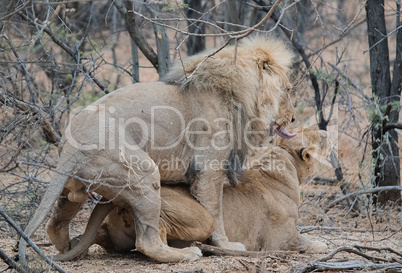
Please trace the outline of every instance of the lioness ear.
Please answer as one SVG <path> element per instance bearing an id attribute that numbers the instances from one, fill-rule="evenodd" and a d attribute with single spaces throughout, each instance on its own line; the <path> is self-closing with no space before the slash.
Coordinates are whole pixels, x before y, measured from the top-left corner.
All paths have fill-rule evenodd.
<path id="1" fill-rule="evenodd" d="M 303 148 L 299 150 L 299 156 L 304 162 L 309 163 L 310 163 L 314 156 L 315 158 L 316 156 L 316 148 L 312 147 L 303 147 Z"/>

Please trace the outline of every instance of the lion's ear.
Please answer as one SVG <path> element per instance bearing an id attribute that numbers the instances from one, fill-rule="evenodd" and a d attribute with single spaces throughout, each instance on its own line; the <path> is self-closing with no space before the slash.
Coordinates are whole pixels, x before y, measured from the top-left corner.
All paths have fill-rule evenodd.
<path id="1" fill-rule="evenodd" d="M 263 71 L 267 72 L 271 74 L 273 73 L 272 69 L 270 65 L 269 61 L 263 59 L 259 59 L 257 62 L 260 70 Z"/>
<path id="2" fill-rule="evenodd" d="M 304 162 L 309 163 L 316 157 L 316 148 L 314 147 L 303 147 L 303 148 L 299 150 L 299 156 Z"/>
<path id="3" fill-rule="evenodd" d="M 263 71 L 267 71 L 271 73 L 272 73 L 272 66 L 271 68 L 272 61 L 271 61 L 269 56 L 267 56 L 267 54 L 262 51 L 258 49 L 258 50 L 253 51 L 252 55 L 254 56 L 254 61 L 255 59 L 257 63 L 260 70 Z"/>

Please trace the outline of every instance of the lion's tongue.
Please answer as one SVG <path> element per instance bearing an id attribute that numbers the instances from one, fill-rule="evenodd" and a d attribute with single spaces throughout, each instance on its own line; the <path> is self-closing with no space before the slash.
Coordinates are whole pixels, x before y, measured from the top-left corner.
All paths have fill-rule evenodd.
<path id="1" fill-rule="evenodd" d="M 289 133 L 285 128 L 277 127 L 275 129 L 276 134 L 281 137 L 285 139 L 289 139 L 295 137 L 297 135 L 298 131 L 296 131 L 293 133 Z"/>

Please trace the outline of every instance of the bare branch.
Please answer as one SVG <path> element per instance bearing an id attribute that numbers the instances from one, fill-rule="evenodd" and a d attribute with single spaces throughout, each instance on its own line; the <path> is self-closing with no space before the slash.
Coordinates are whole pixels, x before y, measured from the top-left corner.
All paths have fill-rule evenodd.
<path id="1" fill-rule="evenodd" d="M 376 261 L 389 262 L 389 260 L 384 258 L 371 256 L 361 252 L 356 249 L 354 248 L 356 247 L 344 246 L 346 247 L 341 247 L 335 250 L 326 256 L 320 258 L 315 262 L 324 262 L 329 260 L 333 258 L 337 253 L 342 252 L 346 252 L 355 254 L 365 258 L 371 261 Z"/>
<path id="2" fill-rule="evenodd" d="M 1 22 L 5 21 L 9 19 L 15 14 L 21 11 L 28 6 L 31 2 L 31 0 L 29 0 L 24 3 L 20 5 L 22 6 L 17 7 L 17 9 L 12 12 L 8 13 L 8 14 L 1 18 L 0 17 L 0 22 Z M 15 0 L 14 2 L 16 2 Z"/>
<path id="3" fill-rule="evenodd" d="M 279 5 L 282 1 L 283 0 L 277 0 L 274 4 L 269 10 L 268 12 L 261 21 L 254 26 L 247 30 L 245 34 L 239 35 L 236 37 L 235 38 L 239 40 L 248 36 L 263 25 L 268 21 L 268 19 L 272 17 L 275 11 Z"/>
<path id="4" fill-rule="evenodd" d="M 191 36 L 210 37 L 229 37 L 230 42 L 235 39 L 241 39 L 246 37 L 265 24 L 272 15 L 282 1 L 283 0 L 277 0 L 271 8 L 267 12 L 267 13 L 261 21 L 255 25 L 244 30 L 232 32 L 226 32 L 215 34 L 214 33 L 196 34 L 184 31 L 176 27 L 173 27 L 166 24 L 161 23 L 161 19 L 154 20 L 149 18 L 138 12 L 133 11 L 134 14 L 145 20 L 154 24 L 160 25 L 171 29 L 181 33 L 185 35 Z"/>
<path id="5" fill-rule="evenodd" d="M 389 191 L 393 190 L 402 191 L 402 186 L 386 186 L 382 187 L 379 187 L 353 192 L 349 194 L 343 196 L 331 202 L 328 206 L 326 210 L 327 211 L 334 206 L 344 200 L 347 199 L 355 197 L 359 195 L 373 193 L 385 191 Z"/>
<path id="6" fill-rule="evenodd" d="M 402 252 L 397 251 L 389 247 L 380 247 L 380 248 L 368 246 L 356 245 L 354 245 L 355 248 L 369 250 L 375 251 L 379 252 L 386 251 L 390 252 L 399 256 L 402 257 Z"/>
<path id="7" fill-rule="evenodd" d="M 111 92 L 106 88 L 108 87 L 104 85 L 95 77 L 94 77 L 82 62 L 80 58 L 78 56 L 77 52 L 57 38 L 51 30 L 43 23 L 38 19 L 33 20 L 21 12 L 18 12 L 18 15 L 25 20 L 30 24 L 38 27 L 43 28 L 44 31 L 53 41 L 55 43 L 59 46 L 73 58 L 79 63 L 81 64 L 83 72 L 103 91 L 107 94 Z"/>
<path id="8" fill-rule="evenodd" d="M 60 137 L 46 117 L 47 115 L 41 108 L 36 105 L 27 103 L 16 98 L 10 95 L 8 95 L 4 92 L 0 90 L 0 102 L 5 105 L 9 107 L 15 106 L 18 110 L 27 113 L 32 113 L 40 123 L 42 129 L 45 136 L 46 141 L 53 144 L 57 146 L 60 140 Z"/>
<path id="9" fill-rule="evenodd" d="M 3 272 L 7 271 L 7 270 L 12 268 L 17 270 L 17 271 L 21 273 L 32 272 L 32 270 L 23 268 L 23 267 L 16 262 L 14 260 L 7 256 L 7 255 L 0 247 L 0 257 L 8 266 L 9 264 L 9 268 L 6 269 L 1 272 Z"/>
<path id="10" fill-rule="evenodd" d="M 388 131 L 388 130 L 395 129 L 402 129 L 402 123 L 388 123 L 383 127 L 383 131 L 384 133 Z"/>
<path id="11" fill-rule="evenodd" d="M 335 80 L 335 86 L 334 95 L 332 99 L 331 104 L 330 111 L 326 120 L 324 121 L 328 124 L 330 121 L 332 117 L 333 111 L 335 104 L 337 96 L 339 89 L 339 81 L 337 80 Z"/>
<path id="12" fill-rule="evenodd" d="M 368 49 L 363 51 L 363 54 L 367 53 L 369 51 L 382 42 L 388 38 L 388 36 L 389 36 L 395 32 L 402 28 L 402 25 L 399 26 L 392 31 L 390 32 L 381 39 L 378 41 Z"/>
<path id="13" fill-rule="evenodd" d="M 136 23 L 136 18 L 135 16 L 139 14 L 134 9 L 134 3 L 129 7 L 131 8 L 124 7 L 120 1 L 113 1 L 113 3 L 118 10 L 120 14 L 124 16 L 127 29 L 131 37 L 135 42 L 138 47 L 141 51 L 158 71 L 158 56 L 142 34 Z M 130 2 L 127 2 L 126 5 L 130 5 Z"/>
<path id="14" fill-rule="evenodd" d="M 328 63 L 332 68 L 344 78 L 345 78 L 350 85 L 354 87 L 367 101 L 371 101 L 369 100 L 371 99 L 364 94 L 364 90 L 354 81 L 349 77 L 335 65 L 330 63 Z"/>
<path id="15" fill-rule="evenodd" d="M 29 90 L 30 98 L 30 102 L 35 104 L 37 101 L 35 97 L 33 85 L 31 76 L 22 60 L 19 56 L 16 50 L 6 34 L 7 33 L 2 33 L 2 37 L 3 36 L 10 47 L 16 59 L 22 68 L 22 73 L 25 77 L 28 90 Z"/>

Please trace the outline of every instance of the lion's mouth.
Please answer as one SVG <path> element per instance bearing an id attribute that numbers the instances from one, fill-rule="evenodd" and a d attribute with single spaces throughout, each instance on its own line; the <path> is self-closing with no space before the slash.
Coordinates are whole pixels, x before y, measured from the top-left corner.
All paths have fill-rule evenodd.
<path id="1" fill-rule="evenodd" d="M 298 131 L 292 132 L 294 133 L 290 133 L 285 129 L 287 128 L 283 128 L 279 126 L 275 127 L 277 128 L 273 128 L 275 129 L 275 133 L 279 136 L 285 139 L 289 139 L 295 137 L 298 133 Z"/>

